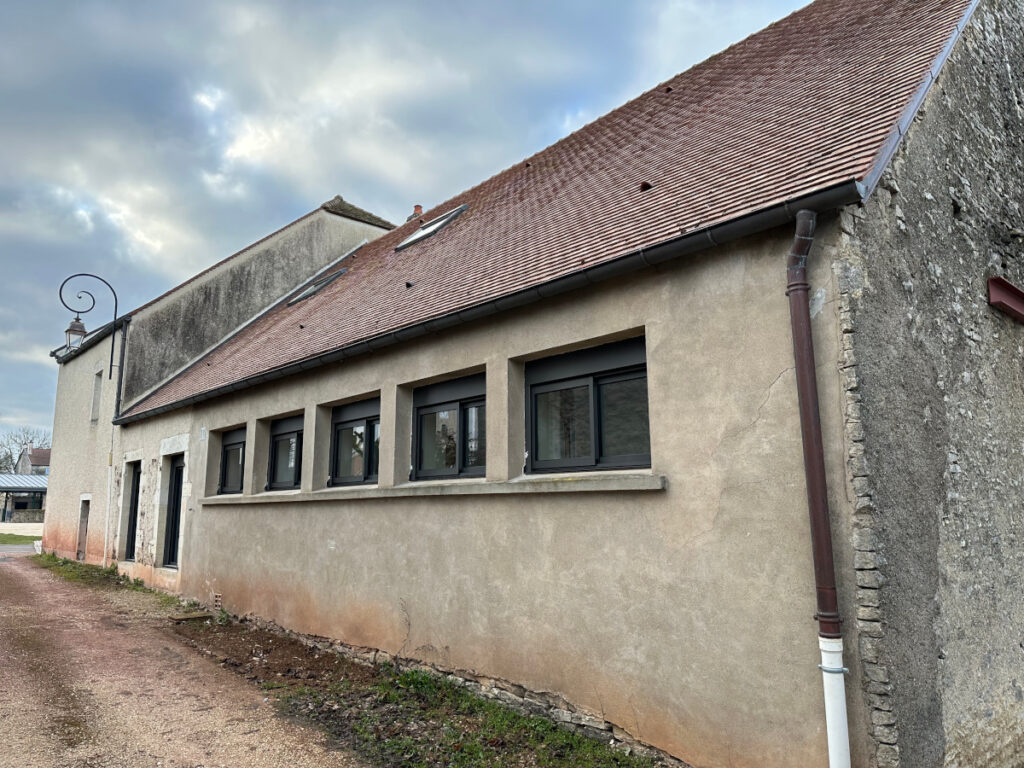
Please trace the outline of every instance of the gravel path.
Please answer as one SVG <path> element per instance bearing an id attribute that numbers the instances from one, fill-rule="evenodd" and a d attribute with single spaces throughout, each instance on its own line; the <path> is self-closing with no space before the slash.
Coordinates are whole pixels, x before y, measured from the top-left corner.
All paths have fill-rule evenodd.
<path id="1" fill-rule="evenodd" d="M 103 592 L 62 581 L 20 555 L 0 554 L 0 767 L 9 768 L 267 768 L 274 767 L 365 768 L 365 764 L 351 754 L 330 748 L 321 733 L 280 718 L 258 689 L 185 647 L 168 630 L 168 620 L 151 595 L 134 592 Z"/>

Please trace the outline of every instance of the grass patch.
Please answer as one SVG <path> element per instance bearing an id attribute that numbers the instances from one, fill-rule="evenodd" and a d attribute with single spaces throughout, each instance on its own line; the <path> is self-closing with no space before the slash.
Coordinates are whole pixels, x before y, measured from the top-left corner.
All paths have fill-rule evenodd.
<path id="1" fill-rule="evenodd" d="M 152 594 L 160 605 L 166 608 L 181 608 L 182 602 L 178 597 L 146 587 L 141 579 L 132 579 L 118 572 L 116 563 L 105 568 L 59 557 L 50 552 L 28 557 L 35 563 L 68 581 L 96 587 L 128 590 Z"/>
<path id="2" fill-rule="evenodd" d="M 26 536 L 17 534 L 5 533 L 0 533 L 0 545 L 26 545 L 31 544 L 35 541 L 41 540 L 41 536 Z"/>
<path id="3" fill-rule="evenodd" d="M 397 672 L 387 665 L 380 667 L 375 681 L 370 686 L 313 688 L 303 686 L 277 693 L 287 712 L 312 719 L 364 757 L 381 766 L 404 768 L 467 768 L 536 766 L 546 768 L 651 768 L 657 764 L 649 758 L 628 755 L 594 739 L 559 727 L 547 718 L 523 714 L 493 700 L 482 698 L 442 677 L 422 671 Z"/>
<path id="4" fill-rule="evenodd" d="M 274 700 L 283 715 L 320 728 L 338 745 L 357 753 L 366 764 L 386 768 L 653 768 L 664 764 L 647 755 L 629 754 L 610 746 L 611 732 L 602 732 L 600 740 L 563 728 L 545 717 L 528 715 L 480 695 L 437 674 L 416 670 L 402 670 L 388 663 L 366 667 L 335 653 L 302 644 L 297 638 L 235 620 L 222 625 L 212 618 L 205 622 L 187 622 L 175 626 L 173 631 L 217 664 L 244 677 Z"/>

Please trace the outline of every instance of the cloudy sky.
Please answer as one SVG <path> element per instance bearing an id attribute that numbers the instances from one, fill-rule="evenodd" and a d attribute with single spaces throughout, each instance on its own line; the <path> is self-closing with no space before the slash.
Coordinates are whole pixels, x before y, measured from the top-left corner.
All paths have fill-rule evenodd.
<path id="1" fill-rule="evenodd" d="M 805 4 L 806 0 L 519 0 L 514 3 L 459 0 L 428 4 L 305 0 L 301 2 L 117 2 L 0 0 L 0 261 L 3 295 L 0 305 L 0 430 L 22 425 L 51 428 L 57 369 L 47 352 L 61 343 L 70 315 L 57 301 L 57 286 L 72 272 L 97 272 L 116 286 L 123 311 L 132 308 L 339 194 L 358 205 L 398 223 L 417 202 L 429 207 L 527 156 L 623 102 Z M 99 288 L 97 310 L 83 318 L 90 329 L 110 319 L 112 306 Z"/>

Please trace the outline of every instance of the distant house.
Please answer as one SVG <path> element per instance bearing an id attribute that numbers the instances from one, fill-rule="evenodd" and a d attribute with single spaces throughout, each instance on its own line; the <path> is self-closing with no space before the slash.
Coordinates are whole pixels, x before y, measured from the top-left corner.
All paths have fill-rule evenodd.
<path id="1" fill-rule="evenodd" d="M 56 350 L 59 375 L 45 549 L 121 568 L 146 583 L 367 651 L 401 655 L 602 739 L 651 744 L 697 767 L 1018 765 L 1024 741 L 1024 676 L 1021 665 L 1024 450 L 1024 4 L 1019 0 L 820 0 L 655 88 L 564 139 L 394 228 L 362 211 L 324 206 L 87 338 L 80 350 Z M 109 344 L 124 362 L 111 377 Z"/>
<path id="2" fill-rule="evenodd" d="M 49 473 L 51 448 L 35 448 L 30 444 L 25 446 L 21 452 L 15 465 L 15 473 L 25 475 L 31 474 L 38 475 L 48 475 Z"/>

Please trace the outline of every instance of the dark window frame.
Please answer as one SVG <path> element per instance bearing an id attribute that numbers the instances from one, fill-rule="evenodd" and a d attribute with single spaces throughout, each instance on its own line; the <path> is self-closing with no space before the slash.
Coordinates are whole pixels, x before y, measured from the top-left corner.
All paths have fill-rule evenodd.
<path id="1" fill-rule="evenodd" d="M 170 457 L 170 471 L 168 477 L 169 485 L 168 489 L 167 506 L 163 523 L 164 532 L 163 555 L 160 567 L 168 569 L 178 569 L 180 562 L 179 540 L 181 535 L 182 510 L 184 503 L 184 482 L 185 463 L 184 454 L 178 454 Z"/>
<path id="2" fill-rule="evenodd" d="M 294 490 L 300 488 L 301 478 L 303 443 L 303 431 L 304 417 L 300 415 L 276 420 L 271 423 L 267 482 L 265 486 L 265 491 Z M 274 470 L 277 456 L 278 444 L 290 439 L 296 437 L 296 460 L 292 483 L 274 482 Z"/>
<path id="3" fill-rule="evenodd" d="M 484 477 L 486 473 L 486 457 L 483 465 L 469 467 L 465 466 L 467 442 L 465 412 L 470 408 L 483 406 L 486 432 L 486 383 L 485 374 L 481 373 L 418 388 L 414 391 L 412 471 L 409 480 L 425 480 Z M 421 469 L 422 451 L 422 416 L 452 409 L 456 414 L 456 448 L 455 469 Z"/>
<path id="4" fill-rule="evenodd" d="M 128 517 L 126 524 L 125 547 L 122 560 L 128 562 L 135 562 L 136 558 L 139 508 L 141 487 L 142 461 L 133 461 L 124 465 L 130 469 L 131 475 L 129 493 L 129 504 Z"/>
<path id="5" fill-rule="evenodd" d="M 600 391 L 602 385 L 622 381 L 642 379 L 647 383 L 647 370 L 645 341 L 643 337 L 638 337 L 529 362 L 526 367 L 526 411 L 527 453 L 525 470 L 528 474 L 651 468 L 649 418 L 648 423 L 648 453 L 603 457 Z M 538 460 L 538 434 L 536 399 L 539 394 L 581 387 L 588 386 L 590 425 L 590 451 L 587 456 L 572 458 Z M 650 400 L 648 390 L 647 395 L 648 409 Z"/>
<path id="6" fill-rule="evenodd" d="M 367 484 L 377 484 L 379 477 L 379 451 L 374 441 L 374 427 L 380 426 L 380 398 L 370 399 L 335 407 L 332 411 L 331 444 L 329 462 L 327 487 Z M 364 458 L 362 475 L 336 476 L 335 472 L 337 468 L 339 434 L 341 430 L 362 425 L 364 429 Z M 376 465 L 376 472 L 369 471 Z"/>
<path id="7" fill-rule="evenodd" d="M 246 427 L 224 432 L 223 431 L 221 439 L 220 471 L 217 490 L 217 495 L 238 494 L 243 493 L 245 478 L 245 461 Z M 242 460 L 239 481 L 239 486 L 237 490 L 225 488 L 225 483 L 228 449 L 240 446 Z"/>

